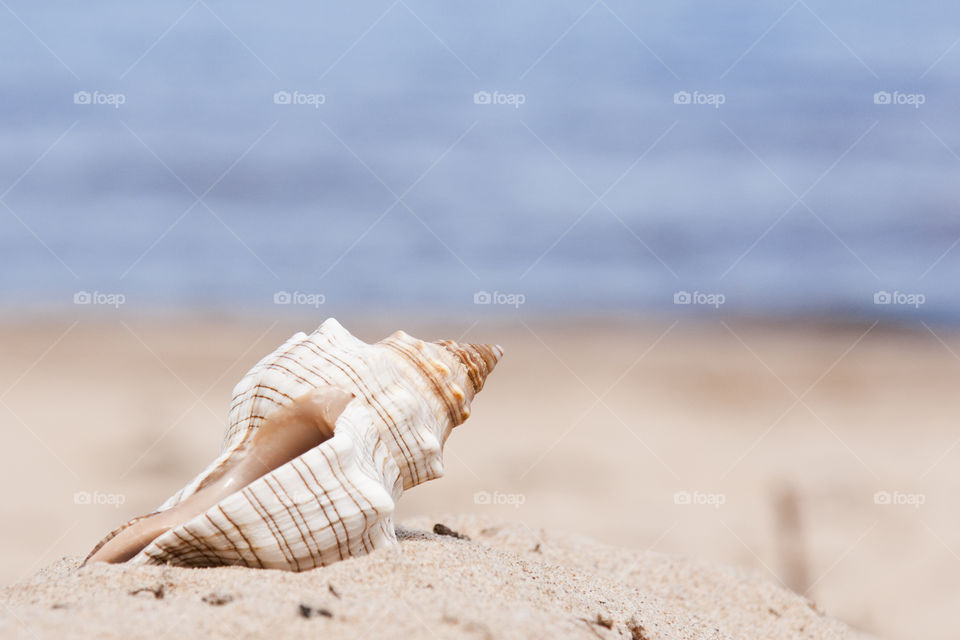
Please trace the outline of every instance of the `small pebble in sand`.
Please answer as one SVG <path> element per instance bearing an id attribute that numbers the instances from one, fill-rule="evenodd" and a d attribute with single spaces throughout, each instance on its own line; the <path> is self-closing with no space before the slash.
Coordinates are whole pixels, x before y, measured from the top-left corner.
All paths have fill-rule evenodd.
<path id="1" fill-rule="evenodd" d="M 129 595 L 134 596 L 144 593 L 151 593 L 155 599 L 163 599 L 165 594 L 165 588 L 163 583 L 160 583 L 152 587 L 143 587 L 129 591 Z"/>
<path id="2" fill-rule="evenodd" d="M 436 523 L 433 528 L 433 532 L 438 535 L 448 536 L 464 540 L 470 540 L 469 537 L 454 530 L 441 523 Z"/>
<path id="3" fill-rule="evenodd" d="M 649 636 L 646 633 L 644 627 L 633 619 L 630 619 L 627 624 L 628 629 L 631 633 L 632 640 L 650 640 Z"/>
<path id="4" fill-rule="evenodd" d="M 234 598 L 230 594 L 212 593 L 203 597 L 202 601 L 213 606 L 221 606 L 232 602 Z"/>
<path id="5" fill-rule="evenodd" d="M 607 629 L 612 629 L 613 625 L 613 620 L 610 618 L 605 618 L 602 614 L 598 613 L 595 619 L 579 618 L 579 620 L 585 623 L 590 631 L 599 637 L 601 637 L 593 627 L 595 625 Z"/>
<path id="6" fill-rule="evenodd" d="M 613 625 L 613 622 L 611 618 L 605 618 L 598 612 L 595 623 L 596 624 L 603 627 L 609 629 L 611 629 Z"/>
<path id="7" fill-rule="evenodd" d="M 299 604 L 299 615 L 304 618 L 323 617 L 332 618 L 333 616 L 332 612 L 324 608 L 317 608 L 309 606 L 305 604 Z"/>

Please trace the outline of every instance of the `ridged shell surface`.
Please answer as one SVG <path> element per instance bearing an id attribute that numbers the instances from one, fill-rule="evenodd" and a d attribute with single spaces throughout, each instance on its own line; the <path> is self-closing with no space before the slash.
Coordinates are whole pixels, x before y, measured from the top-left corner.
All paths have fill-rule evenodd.
<path id="1" fill-rule="evenodd" d="M 392 519 L 395 504 L 404 490 L 443 475 L 442 448 L 452 429 L 470 416 L 470 403 L 503 352 L 497 346 L 425 342 L 399 331 L 378 343 L 368 344 L 354 337 L 332 318 L 311 334 L 298 333 L 255 365 L 235 387 L 222 452 L 203 472 L 159 507 L 158 513 L 176 506 L 209 483 L 251 439 L 270 414 L 313 389 L 332 386 L 354 395 L 336 421 L 332 437 L 225 497 L 209 509 L 157 537 L 132 558 L 131 563 L 206 566 L 227 564 L 301 571 L 370 552 L 396 542 Z"/>

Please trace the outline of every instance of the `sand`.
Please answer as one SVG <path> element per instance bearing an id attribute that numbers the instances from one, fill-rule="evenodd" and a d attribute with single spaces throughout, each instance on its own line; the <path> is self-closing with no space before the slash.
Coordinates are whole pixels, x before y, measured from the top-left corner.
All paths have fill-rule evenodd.
<path id="1" fill-rule="evenodd" d="M 680 555 L 707 566 L 739 566 L 817 603 L 819 609 L 851 626 L 885 638 L 954 639 L 960 600 L 960 517 L 955 498 L 960 485 L 960 448 L 957 431 L 960 337 L 935 326 L 913 332 L 883 325 L 806 323 L 785 325 L 727 318 L 719 322 L 649 318 L 575 322 L 522 317 L 511 320 L 385 318 L 377 322 L 340 315 L 341 322 L 364 340 L 378 339 L 399 326 L 422 337 L 453 337 L 502 343 L 507 354 L 476 401 L 472 418 L 452 434 L 445 450 L 446 476 L 404 494 L 398 509 L 398 522 L 424 514 L 471 513 L 492 521 L 513 522 L 531 532 L 572 531 L 618 547 Z M 80 316 L 0 323 L 0 416 L 5 440 L 0 460 L 0 585 L 23 581 L 60 556 L 82 556 L 116 524 L 154 509 L 212 459 L 219 447 L 232 386 L 252 364 L 297 329 L 310 328 L 319 318 L 248 320 Z M 877 504 L 875 493 L 888 492 L 892 500 L 921 496 L 923 504 Z M 648 584 L 640 592 L 659 597 Z M 685 581 L 668 588 L 690 589 Z"/>
<path id="2" fill-rule="evenodd" d="M 241 568 L 188 569 L 99 564 L 78 569 L 78 558 L 64 558 L 24 584 L 0 590 L 0 638 L 146 638 L 169 637 L 238 638 L 268 637 L 409 638 L 549 638 L 720 639 L 730 638 L 817 639 L 858 637 L 845 625 L 825 615 L 811 601 L 779 588 L 760 575 L 737 569 L 714 567 L 665 554 L 619 549 L 567 534 L 535 535 L 522 525 L 496 524 L 478 517 L 444 517 L 411 521 L 400 529 L 400 545 L 302 574 Z M 469 537 L 470 541 L 431 533 L 435 521 Z"/>

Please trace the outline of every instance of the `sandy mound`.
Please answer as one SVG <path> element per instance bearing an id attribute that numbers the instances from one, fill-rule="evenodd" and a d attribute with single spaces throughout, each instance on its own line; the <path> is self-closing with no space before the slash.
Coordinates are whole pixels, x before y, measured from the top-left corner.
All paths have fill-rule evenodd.
<path id="1" fill-rule="evenodd" d="M 498 525 L 470 516 L 409 520 L 401 532 L 400 546 L 302 574 L 241 568 L 189 569 L 98 564 L 80 569 L 76 557 L 61 560 L 25 583 L 0 590 L 0 638 L 122 638 L 185 637 L 488 638 L 560 637 L 657 639 L 662 638 L 857 638 L 857 633 L 819 611 L 814 604 L 748 571 L 703 565 L 677 557 L 604 546 L 578 536 L 534 532 L 521 525 Z M 430 532 L 436 521 L 470 537 L 470 541 Z"/>

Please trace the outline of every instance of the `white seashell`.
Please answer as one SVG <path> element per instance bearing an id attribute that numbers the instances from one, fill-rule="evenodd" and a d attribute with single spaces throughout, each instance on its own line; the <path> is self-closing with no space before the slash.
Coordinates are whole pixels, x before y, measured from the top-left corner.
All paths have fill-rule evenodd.
<path id="1" fill-rule="evenodd" d="M 404 490 L 443 474 L 442 450 L 451 429 L 469 417 L 469 404 L 503 353 L 499 346 L 458 344 L 452 341 L 424 342 L 399 331 L 372 346 L 357 339 L 331 318 L 310 336 L 299 332 L 252 368 L 235 387 L 223 452 L 202 473 L 163 504 L 157 512 L 129 522 L 98 544 L 86 561 L 205 566 L 229 564 L 300 571 L 321 566 L 396 543 L 392 519 L 395 503 Z"/>

